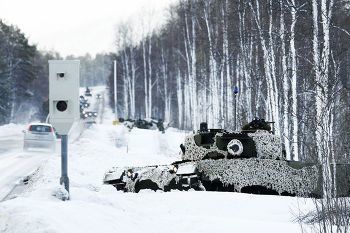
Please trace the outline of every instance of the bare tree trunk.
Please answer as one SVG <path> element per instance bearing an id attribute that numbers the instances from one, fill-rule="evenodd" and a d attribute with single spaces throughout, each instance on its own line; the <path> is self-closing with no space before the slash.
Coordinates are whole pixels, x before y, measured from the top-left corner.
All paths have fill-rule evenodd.
<path id="1" fill-rule="evenodd" d="M 125 76 L 124 76 L 126 83 L 127 87 L 126 89 L 128 94 L 128 98 L 125 99 L 125 106 L 128 106 L 126 107 L 125 108 L 126 112 L 125 113 L 128 118 L 132 117 L 131 116 L 131 110 L 132 94 L 132 90 L 130 73 L 129 66 L 129 56 L 127 53 L 127 49 L 126 47 L 123 51 L 125 59 Z"/>
<path id="2" fill-rule="evenodd" d="M 128 118 L 129 116 L 129 108 L 128 103 L 129 105 L 128 98 L 128 67 L 128 63 L 127 59 L 125 55 L 123 56 L 122 54 L 122 63 L 124 68 L 123 69 L 123 91 L 124 99 L 123 97 L 124 107 L 124 117 Z"/>
<path id="3" fill-rule="evenodd" d="M 282 55 L 281 61 L 282 63 L 283 87 L 283 133 L 282 133 L 287 159 L 290 160 L 291 158 L 290 146 L 290 142 L 289 121 L 290 123 L 289 116 L 289 83 L 287 63 L 286 45 L 285 40 L 285 32 L 284 11 L 284 6 L 283 8 L 284 3 L 283 0 L 281 0 L 280 3 L 281 10 L 280 21 L 280 33 L 281 37 Z"/>
<path id="4" fill-rule="evenodd" d="M 184 117 L 185 127 L 187 128 L 191 128 L 192 124 L 191 115 L 191 109 L 190 92 L 191 92 L 190 88 L 190 84 L 189 77 L 187 76 L 185 76 L 184 94 L 184 107 L 185 105 Z"/>
<path id="5" fill-rule="evenodd" d="M 192 115 L 192 107 L 191 109 L 192 104 L 191 100 L 191 96 L 190 92 L 187 92 L 188 88 L 187 84 L 188 85 L 190 85 L 192 84 L 190 80 L 192 80 L 191 75 L 192 75 L 191 68 L 192 70 L 191 63 L 190 53 L 191 51 L 191 44 L 189 30 L 188 21 L 188 17 L 185 8 L 185 34 L 184 38 L 185 48 L 186 62 L 187 68 L 187 72 L 185 84 L 185 89 L 184 93 L 185 103 L 187 103 L 186 107 L 188 107 L 188 112 L 187 112 L 185 107 L 185 120 L 187 125 L 188 123 L 188 114 Z M 192 90 L 191 86 L 189 89 Z M 188 79 L 188 84 L 187 82 Z M 192 125 L 192 120 L 191 123 Z"/>
<path id="6" fill-rule="evenodd" d="M 261 26 L 260 11 L 259 1 L 257 0 L 256 1 L 256 11 L 250 2 L 249 4 L 253 12 L 254 17 L 258 30 L 261 45 L 263 52 L 264 69 L 267 87 L 266 104 L 266 116 L 265 118 L 269 119 L 274 120 L 273 115 L 274 117 L 273 109 L 274 111 L 273 90 L 272 80 L 271 67 L 270 63 L 271 61 L 269 52 L 267 48 L 267 44 L 265 39 L 263 33 Z"/>
<path id="7" fill-rule="evenodd" d="M 183 103 L 183 88 L 182 83 L 180 70 L 178 68 L 177 73 L 177 95 L 178 113 L 178 117 L 179 127 L 181 130 L 184 126 L 183 120 L 184 116 L 183 111 L 184 108 Z"/>
<path id="8" fill-rule="evenodd" d="M 223 50 L 224 62 L 224 66 L 226 69 L 226 124 L 228 124 L 233 121 L 232 120 L 233 114 L 232 116 L 233 110 L 233 100 L 232 91 L 233 93 L 232 86 L 231 73 L 230 68 L 229 58 L 229 53 L 228 26 L 228 15 L 227 11 L 228 7 L 228 0 L 225 0 L 222 11 L 223 13 L 223 21 L 224 19 L 223 26 Z"/>
<path id="9" fill-rule="evenodd" d="M 318 35 L 318 8 L 317 1 L 313 0 L 313 24 L 314 28 L 313 45 L 314 66 L 316 78 L 316 141 L 318 158 L 323 168 L 323 187 L 324 197 L 329 197 L 331 196 L 330 165 L 331 152 L 330 139 L 331 135 L 330 120 L 330 109 L 332 106 L 327 106 L 329 102 L 328 97 L 329 92 L 328 88 L 329 70 L 330 42 L 329 31 L 331 15 L 332 17 L 333 0 L 330 1 L 328 5 L 326 0 L 321 0 L 321 22 L 323 34 L 322 40 L 319 40 Z M 322 53 L 318 52 L 322 50 Z"/>
<path id="10" fill-rule="evenodd" d="M 217 72 L 217 66 L 216 62 L 214 58 L 214 50 L 212 38 L 212 30 L 210 22 L 210 13 L 209 15 L 211 1 L 205 1 L 204 12 L 205 24 L 206 26 L 209 45 L 209 80 L 211 87 L 210 89 L 212 94 L 211 95 L 211 111 L 210 116 L 211 114 L 213 118 L 211 123 L 210 121 L 209 123 L 212 127 L 216 128 L 219 126 L 220 116 L 220 110 L 219 93 L 218 86 L 219 88 L 217 77 L 216 78 Z"/>
<path id="11" fill-rule="evenodd" d="M 152 64 L 151 60 L 152 52 L 152 43 L 151 36 L 149 37 L 148 52 L 148 116 L 145 117 L 147 118 L 151 118 L 152 116 L 152 86 L 153 88 L 152 81 Z"/>
<path id="12" fill-rule="evenodd" d="M 297 73 L 296 58 L 295 39 L 295 35 L 296 15 L 296 11 L 295 0 L 291 0 L 291 21 L 292 19 L 290 32 L 291 34 L 290 44 L 291 58 L 291 83 L 292 99 L 291 97 L 292 103 L 292 112 L 293 116 L 292 133 L 292 147 L 291 152 L 293 161 L 294 160 L 299 160 L 298 136 L 298 120 L 297 105 L 298 107 L 297 98 Z"/>
<path id="13" fill-rule="evenodd" d="M 189 83 L 190 97 L 189 95 L 190 105 L 190 109 L 192 117 L 192 129 L 198 129 L 198 109 L 197 98 L 198 92 L 197 94 L 196 62 L 197 64 L 196 57 L 196 31 L 195 26 L 196 22 L 195 13 L 192 6 L 190 6 L 191 19 L 189 19 L 188 15 L 185 8 L 185 49 L 187 66 Z"/>
<path id="14" fill-rule="evenodd" d="M 252 100 L 252 88 L 253 86 L 252 81 L 253 79 L 250 70 L 254 69 L 253 68 L 252 66 L 253 52 L 253 44 L 251 36 L 249 39 L 248 45 L 245 46 L 245 54 L 247 54 L 247 56 L 245 58 L 245 74 L 246 78 L 245 82 L 246 86 L 246 92 L 245 97 L 246 95 L 247 111 L 247 118 L 249 118 L 245 120 L 249 121 L 253 119 Z"/>
<path id="15" fill-rule="evenodd" d="M 135 56 L 133 48 L 131 46 L 130 51 L 130 56 L 131 70 L 131 74 L 130 97 L 130 115 L 132 119 L 135 119 L 136 110 L 135 95 L 135 89 L 136 71 L 136 67 L 135 69 L 136 64 L 134 56 Z"/>
<path id="16" fill-rule="evenodd" d="M 170 122 L 170 113 L 171 115 L 170 106 L 170 97 L 168 93 L 168 85 L 167 64 L 165 60 L 163 47 L 162 46 L 161 53 L 162 67 L 163 79 L 164 97 L 164 121 L 166 122 Z"/>
<path id="17" fill-rule="evenodd" d="M 148 88 L 147 67 L 146 52 L 145 39 L 140 43 L 142 43 L 142 47 L 143 63 L 144 79 L 144 83 L 145 105 L 145 118 L 148 118 L 150 115 L 148 111 L 149 110 L 148 105 Z"/>
<path id="18" fill-rule="evenodd" d="M 269 5 L 269 59 L 271 75 L 271 84 L 272 90 L 271 88 L 272 108 L 272 112 L 273 120 L 275 123 L 275 132 L 278 136 L 280 133 L 280 121 L 279 98 L 277 85 L 276 72 L 276 66 L 275 57 L 274 46 L 272 29 L 273 27 L 273 10 L 272 6 L 273 2 L 274 1 L 270 0 Z"/>
<path id="19" fill-rule="evenodd" d="M 262 99 L 261 97 L 262 93 L 261 95 L 262 86 L 262 82 L 261 78 L 258 78 L 257 82 L 256 97 L 255 101 L 256 105 L 255 110 L 255 115 L 258 116 L 260 108 L 261 108 L 261 99 Z M 255 60 L 254 62 L 256 67 L 259 61 L 258 60 L 258 56 L 255 56 Z M 256 44 L 255 47 L 255 51 L 258 52 L 259 48 L 258 44 Z"/>
<path id="20" fill-rule="evenodd" d="M 222 46 L 223 56 L 221 60 L 220 69 L 220 111 L 221 119 L 220 126 L 221 128 L 225 128 L 225 117 L 226 113 L 225 109 L 224 88 L 224 83 L 227 79 L 227 74 L 225 74 L 225 69 L 227 61 L 227 57 L 226 53 L 227 51 L 226 47 L 228 47 L 227 34 L 226 20 L 225 16 L 226 17 L 227 1 L 226 0 L 221 3 L 221 11 L 222 41 Z"/>
<path id="21" fill-rule="evenodd" d="M 239 60 L 242 71 L 242 75 L 243 83 L 239 86 L 241 87 L 240 94 L 243 95 L 242 101 L 244 102 L 245 116 L 246 118 L 242 121 L 246 122 L 250 121 L 253 117 L 252 110 L 251 93 L 252 83 L 252 78 L 249 70 L 251 66 L 252 61 L 250 60 L 253 58 L 252 53 L 252 43 L 251 39 L 247 39 L 245 35 L 245 8 L 240 5 L 239 7 L 239 11 L 238 15 L 239 19 L 239 33 L 240 43 L 239 41 L 240 50 L 239 50 L 242 55 Z"/>
<path id="22" fill-rule="evenodd" d="M 192 113 L 193 121 L 192 125 L 194 130 L 198 129 L 198 113 L 197 94 L 197 90 L 196 75 L 197 77 L 196 70 L 196 35 L 195 24 L 196 20 L 195 17 L 195 13 L 196 12 L 192 11 L 191 23 L 192 23 L 192 33 L 191 54 L 191 82 L 191 97 Z"/>
<path id="23" fill-rule="evenodd" d="M 11 80 L 11 106 L 10 117 L 10 121 L 11 123 L 14 122 L 16 106 L 17 101 L 17 97 L 15 87 L 15 80 L 13 78 L 13 68 L 12 55 L 14 53 L 12 53 L 10 54 L 9 55 L 9 69 L 10 67 L 9 76 L 9 80 Z"/>

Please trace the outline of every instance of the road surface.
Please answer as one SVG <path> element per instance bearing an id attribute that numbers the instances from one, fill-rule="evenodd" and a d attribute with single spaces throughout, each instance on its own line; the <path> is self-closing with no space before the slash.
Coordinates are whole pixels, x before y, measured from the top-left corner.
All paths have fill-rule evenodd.
<path id="1" fill-rule="evenodd" d="M 51 152 L 43 150 L 30 150 L 27 152 L 23 152 L 23 133 L 16 128 L 10 135 L 2 135 L 0 138 L 0 201 L 7 197 L 10 192 L 20 183 L 23 178 L 33 173 L 41 164 L 47 160 L 48 156 L 53 156 L 55 155 Z"/>

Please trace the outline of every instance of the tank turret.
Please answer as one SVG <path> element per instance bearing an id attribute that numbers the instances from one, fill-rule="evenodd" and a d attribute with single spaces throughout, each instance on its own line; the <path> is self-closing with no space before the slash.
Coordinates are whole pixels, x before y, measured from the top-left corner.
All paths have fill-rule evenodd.
<path id="1" fill-rule="evenodd" d="M 284 160 L 280 138 L 272 132 L 268 122 L 263 119 L 255 118 L 253 121 L 245 125 L 240 132 L 229 132 L 219 129 L 208 129 L 202 126 L 207 124 L 201 122 L 200 129 L 196 134 L 186 137 L 185 142 L 181 147 L 183 153 L 182 158 L 184 160 L 191 160 L 193 161 L 205 159 L 220 159 L 225 158 L 229 159 L 240 158 L 258 158 L 279 159 Z"/>

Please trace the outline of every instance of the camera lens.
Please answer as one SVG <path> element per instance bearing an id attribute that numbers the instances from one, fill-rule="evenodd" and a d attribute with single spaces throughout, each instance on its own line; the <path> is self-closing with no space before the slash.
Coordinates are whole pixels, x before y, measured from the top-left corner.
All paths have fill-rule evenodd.
<path id="1" fill-rule="evenodd" d="M 58 76 L 61 78 L 63 78 L 65 74 L 63 73 L 58 73 Z"/>
<path id="2" fill-rule="evenodd" d="M 61 112 L 62 112 L 66 111 L 67 107 L 67 102 L 65 101 L 58 101 L 56 105 L 57 110 Z"/>

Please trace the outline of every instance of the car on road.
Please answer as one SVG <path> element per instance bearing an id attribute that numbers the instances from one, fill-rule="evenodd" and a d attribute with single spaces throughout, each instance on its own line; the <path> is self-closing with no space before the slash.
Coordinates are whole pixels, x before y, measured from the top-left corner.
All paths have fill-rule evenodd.
<path id="1" fill-rule="evenodd" d="M 23 150 L 26 151 L 30 148 L 46 148 L 54 152 L 56 148 L 56 140 L 57 138 L 54 127 L 50 124 L 42 123 L 30 123 L 27 130 L 23 130 L 24 135 L 24 139 Z"/>
<path id="2" fill-rule="evenodd" d="M 98 115 L 98 113 L 93 111 L 87 111 L 83 110 L 80 115 L 81 119 L 89 119 L 87 118 L 93 119 L 97 117 Z"/>

